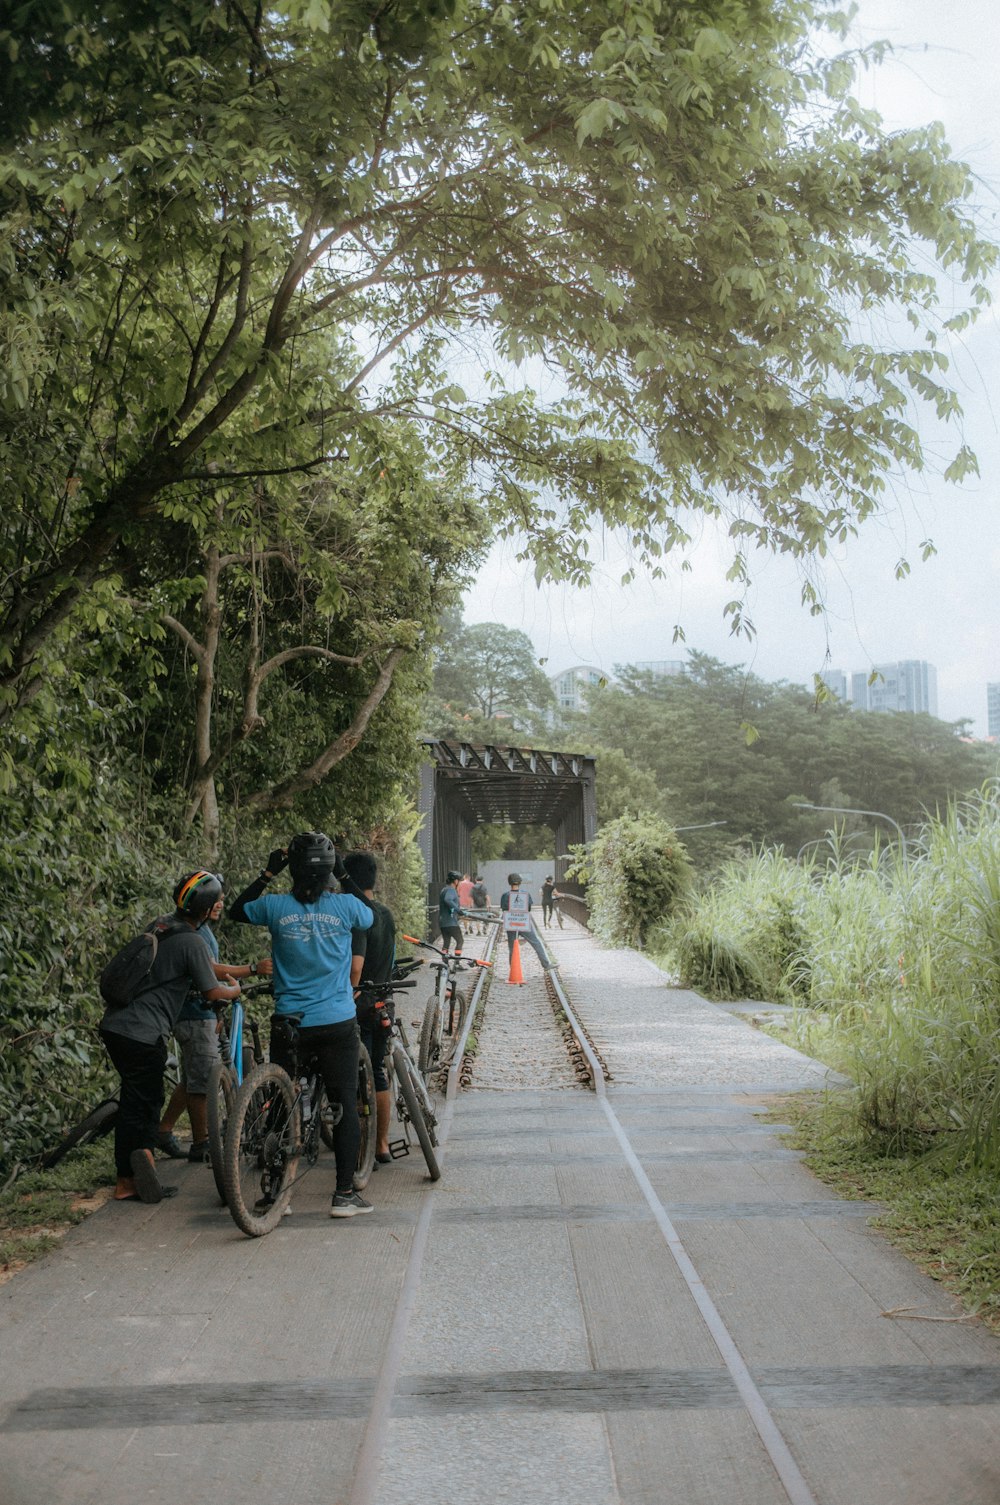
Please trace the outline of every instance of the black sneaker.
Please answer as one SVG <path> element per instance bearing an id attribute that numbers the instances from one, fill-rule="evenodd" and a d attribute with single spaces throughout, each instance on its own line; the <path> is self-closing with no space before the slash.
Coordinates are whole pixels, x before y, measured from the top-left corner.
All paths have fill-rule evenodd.
<path id="1" fill-rule="evenodd" d="M 331 1203 L 330 1216 L 334 1218 L 345 1218 L 364 1213 L 371 1213 L 373 1209 L 372 1205 L 366 1202 L 356 1190 L 349 1193 L 335 1193 Z"/>
<path id="2" fill-rule="evenodd" d="M 188 1149 L 180 1143 L 172 1131 L 160 1131 L 157 1136 L 157 1149 L 160 1153 L 176 1159 L 188 1159 Z"/>
<path id="3" fill-rule="evenodd" d="M 204 1163 L 210 1159 L 210 1149 L 209 1142 L 207 1139 L 203 1141 L 192 1143 L 187 1153 L 187 1158 L 190 1162 L 197 1163 Z"/>

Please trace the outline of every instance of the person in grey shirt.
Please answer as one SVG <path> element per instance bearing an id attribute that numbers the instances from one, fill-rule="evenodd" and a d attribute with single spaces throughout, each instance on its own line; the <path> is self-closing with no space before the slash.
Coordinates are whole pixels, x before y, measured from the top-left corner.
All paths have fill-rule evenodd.
<path id="1" fill-rule="evenodd" d="M 240 995 L 239 985 L 225 986 L 216 977 L 208 950 L 196 930 L 221 895 L 223 886 L 216 875 L 200 870 L 182 878 L 174 890 L 175 912 L 147 926 L 169 926 L 171 931 L 160 938 L 156 955 L 146 979 L 126 1007 L 106 1009 L 99 1028 L 106 1050 L 120 1078 L 119 1111 L 115 1127 L 116 1199 L 156 1203 L 177 1190 L 160 1184 L 154 1157 L 163 1102 L 167 1043 L 192 986 L 212 1002 L 225 1002 Z"/>

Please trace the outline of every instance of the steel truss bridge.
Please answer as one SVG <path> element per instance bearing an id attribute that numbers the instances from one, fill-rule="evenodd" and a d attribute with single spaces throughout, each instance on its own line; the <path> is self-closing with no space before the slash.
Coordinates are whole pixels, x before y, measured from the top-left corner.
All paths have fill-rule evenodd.
<path id="1" fill-rule="evenodd" d="M 423 742 L 426 756 L 421 768 L 418 808 L 424 817 L 419 837 L 431 902 L 435 901 L 448 869 L 472 871 L 472 832 L 481 824 L 549 826 L 554 832 L 557 883 L 563 879 L 569 846 L 590 841 L 596 834 L 596 766 L 593 757 L 573 753 L 435 740 Z"/>

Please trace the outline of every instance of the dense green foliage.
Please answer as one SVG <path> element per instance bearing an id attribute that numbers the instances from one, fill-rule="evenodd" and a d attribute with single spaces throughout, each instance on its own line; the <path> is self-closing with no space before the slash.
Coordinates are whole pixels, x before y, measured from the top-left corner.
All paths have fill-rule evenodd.
<path id="1" fill-rule="evenodd" d="M 667 679 L 623 669 L 620 682 L 591 691 L 587 711 L 567 720 L 562 743 L 598 755 L 598 793 L 603 815 L 646 809 L 677 824 L 699 870 L 711 870 L 733 852 L 762 844 L 779 844 L 793 857 L 805 843 L 819 840 L 835 820 L 870 846 L 878 821 L 796 809 L 795 801 L 882 811 L 904 827 L 915 825 L 956 797 L 977 789 L 998 767 L 995 747 L 963 741 L 951 726 L 925 715 L 857 713 L 790 684 L 769 684 L 744 670 L 692 652 L 689 673 Z M 602 793 L 605 766 L 609 767 L 611 787 Z M 708 829 L 682 830 L 718 821 Z M 893 835 L 890 825 L 882 823 L 883 835 Z"/>
<path id="2" fill-rule="evenodd" d="M 590 929 L 608 945 L 645 946 L 652 931 L 679 907 L 691 884 L 691 866 L 684 846 L 670 826 L 653 818 L 638 819 L 623 817 L 602 827 L 593 841 L 584 849 L 576 849 L 575 860 L 565 875 L 586 885 Z"/>
<path id="3" fill-rule="evenodd" d="M 967 282 L 977 305 L 994 258 L 965 209 L 971 175 L 951 159 L 938 127 L 891 134 L 850 95 L 854 63 L 814 43 L 812 28 L 842 24 L 829 0 L 628 0 L 573 6 L 469 0 L 379 7 L 357 0 L 282 0 L 249 16 L 213 0 L 85 6 L 71 25 L 62 6 L 24 1 L 8 15 L 0 46 L 13 85 L 0 143 L 1 445 L 7 482 L 0 540 L 0 717 L 9 718 L 44 690 L 46 670 L 81 624 L 100 627 L 111 587 L 177 523 L 189 558 L 236 518 L 261 549 L 285 547 L 284 513 L 309 477 L 358 508 L 407 506 L 410 494 L 447 517 L 459 553 L 466 535 L 460 500 L 470 490 L 495 529 L 524 540 L 541 573 L 585 577 L 587 528 L 594 519 L 628 531 L 636 560 L 652 564 L 686 540 L 685 514 L 723 513 L 730 521 L 738 580 L 750 547 L 819 553 L 877 509 L 887 473 L 924 463 L 906 408 L 913 396 L 947 419 L 957 407 L 945 384 L 933 259 Z M 880 350 L 857 337 L 878 310 L 911 334 Z M 559 378 L 543 399 L 517 369 L 529 358 Z M 460 385 L 464 336 L 478 390 Z M 963 447 L 948 472 L 957 479 L 976 463 Z M 176 579 L 175 556 L 156 575 Z"/>

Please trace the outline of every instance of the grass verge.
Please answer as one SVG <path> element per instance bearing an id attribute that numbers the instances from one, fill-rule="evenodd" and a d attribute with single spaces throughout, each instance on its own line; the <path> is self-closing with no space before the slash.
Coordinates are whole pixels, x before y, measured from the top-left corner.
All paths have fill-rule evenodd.
<path id="1" fill-rule="evenodd" d="M 919 1156 L 887 1157 L 858 1139 L 847 1093 L 805 1093 L 771 1101 L 762 1117 L 794 1126 L 787 1142 L 806 1153 L 806 1163 L 823 1182 L 847 1196 L 858 1196 L 883 1203 L 888 1211 L 872 1223 L 919 1267 L 957 1297 L 967 1312 L 975 1313 L 991 1330 L 1000 1333 L 1000 1187 L 995 1176 L 954 1168 L 941 1155 L 932 1152 Z"/>
<path id="2" fill-rule="evenodd" d="M 64 1162 L 50 1171 L 32 1171 L 23 1175 L 0 1195 L 0 1283 L 9 1279 L 26 1265 L 56 1247 L 69 1229 L 106 1201 L 115 1183 L 113 1152 L 110 1139 L 70 1153 Z"/>

